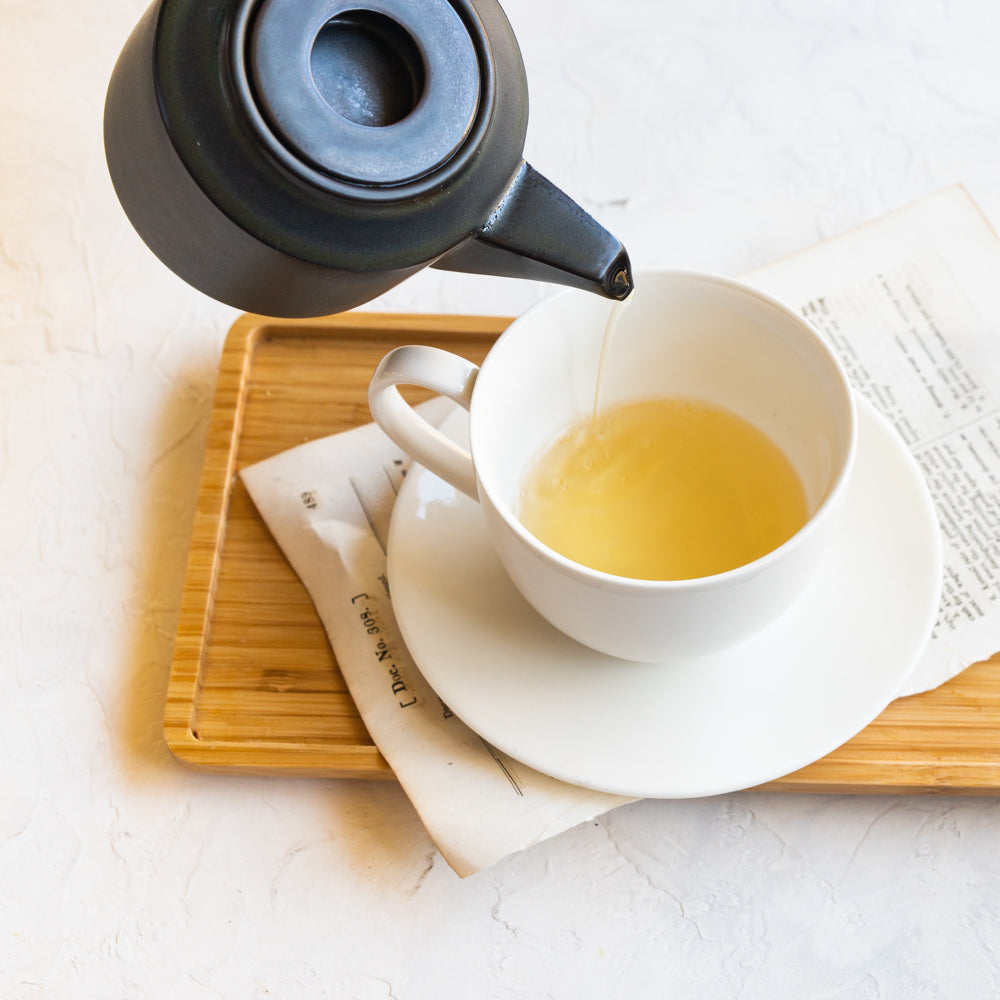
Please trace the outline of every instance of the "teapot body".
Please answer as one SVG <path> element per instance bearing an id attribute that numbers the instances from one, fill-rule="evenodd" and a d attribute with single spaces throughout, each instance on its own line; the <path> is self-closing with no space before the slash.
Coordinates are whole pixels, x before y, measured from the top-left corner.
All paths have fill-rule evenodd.
<path id="1" fill-rule="evenodd" d="M 117 195 L 137 231 L 153 252 L 181 278 L 212 297 L 250 312 L 291 317 L 335 313 L 366 302 L 427 265 L 543 278 L 588 286 L 605 271 L 622 247 L 565 196 L 524 164 L 522 154 L 527 124 L 527 85 L 521 56 L 508 21 L 494 0 L 159 0 L 143 15 L 123 49 L 109 83 L 104 118 L 106 156 Z M 595 235 L 587 268 L 576 267 L 580 224 Z M 533 219 L 515 207 L 529 204 Z"/>

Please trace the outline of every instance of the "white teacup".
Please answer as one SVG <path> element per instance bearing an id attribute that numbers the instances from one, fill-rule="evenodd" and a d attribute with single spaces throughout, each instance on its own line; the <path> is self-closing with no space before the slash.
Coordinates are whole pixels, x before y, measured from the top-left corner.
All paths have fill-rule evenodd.
<path id="1" fill-rule="evenodd" d="M 852 466 L 856 440 L 855 404 L 844 371 L 820 335 L 805 320 L 770 297 L 734 280 L 696 272 L 666 271 L 638 275 L 634 300 L 625 307 L 601 371 L 601 405 L 654 397 L 688 397 L 720 405 L 755 424 L 783 450 L 801 477 L 809 512 L 808 521 L 788 541 L 750 563 L 717 575 L 685 580 L 641 580 L 611 575 L 573 562 L 541 543 L 517 520 L 516 501 L 528 465 L 561 431 L 592 412 L 610 304 L 588 293 L 568 291 L 544 300 L 513 322 L 493 346 L 481 367 L 440 349 L 416 345 L 395 349 L 382 360 L 372 379 L 369 396 L 372 415 L 389 437 L 421 464 L 480 503 L 491 540 L 510 577 L 528 602 L 558 629 L 586 645 L 616 657 L 649 662 L 688 658 L 729 646 L 771 624 L 800 594 L 821 565 L 823 552 L 838 524 L 837 513 Z M 470 453 L 448 440 L 405 403 L 396 385 L 419 385 L 449 396 L 470 411 Z"/>

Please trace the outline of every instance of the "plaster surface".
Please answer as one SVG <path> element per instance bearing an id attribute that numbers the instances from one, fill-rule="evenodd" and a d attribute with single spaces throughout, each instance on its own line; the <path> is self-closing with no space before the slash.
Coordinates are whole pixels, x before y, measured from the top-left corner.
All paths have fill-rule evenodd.
<path id="1" fill-rule="evenodd" d="M 400 789 L 391 783 L 227 777 L 182 770 L 162 744 L 162 706 L 219 351 L 235 313 L 178 282 L 143 246 L 118 208 L 105 168 L 100 134 L 104 90 L 115 57 L 145 6 L 141 0 L 0 0 L 0 922 L 0 999 L 321 997 L 381 1000 L 667 997 L 818 1000 L 1000 996 L 1000 804 L 996 798 L 863 797 L 744 793 L 696 801 L 640 801 L 536 846 L 462 882 L 441 861 Z M 508 0 L 505 7 L 524 50 L 532 103 L 526 158 L 623 239 L 637 264 L 704 268 L 737 276 L 959 181 L 1000 224 L 1000 6 L 990 0 L 616 0 Z M 518 314 L 547 290 L 517 281 L 427 271 L 371 304 L 371 309 Z"/>

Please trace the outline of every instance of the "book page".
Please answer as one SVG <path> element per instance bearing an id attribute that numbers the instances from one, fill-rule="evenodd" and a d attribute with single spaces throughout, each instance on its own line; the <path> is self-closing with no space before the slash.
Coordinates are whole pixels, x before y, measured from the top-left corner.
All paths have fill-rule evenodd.
<path id="1" fill-rule="evenodd" d="M 944 543 L 944 576 L 941 608 L 927 652 L 900 694 L 912 694 L 938 686 L 964 668 L 1000 650 L 1000 241 L 964 188 L 956 186 L 849 233 L 746 276 L 746 280 L 801 312 L 825 335 L 844 364 L 852 383 L 893 425 L 924 472 L 938 511 Z"/>

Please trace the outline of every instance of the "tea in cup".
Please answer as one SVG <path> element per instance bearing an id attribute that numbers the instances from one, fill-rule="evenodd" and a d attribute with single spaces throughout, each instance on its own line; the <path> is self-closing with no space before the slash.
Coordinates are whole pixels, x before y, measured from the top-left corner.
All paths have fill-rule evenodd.
<path id="1" fill-rule="evenodd" d="M 581 418 L 539 456 L 526 473 L 516 510 L 520 522 L 543 543 L 575 562 L 613 575 L 654 580 L 680 580 L 715 575 L 751 562 L 783 544 L 809 519 L 805 491 L 794 467 L 778 446 L 753 424 L 721 406 L 690 398 L 668 397 L 626 402 Z"/>
<path id="2" fill-rule="evenodd" d="M 784 305 L 738 281 L 696 272 L 668 271 L 639 274 L 632 300 L 622 307 L 573 290 L 546 299 L 513 322 L 492 348 L 480 368 L 450 352 L 420 345 L 397 348 L 384 358 L 370 382 L 371 412 L 384 431 L 418 462 L 479 502 L 498 558 L 525 599 L 556 628 L 586 645 L 616 657 L 647 662 L 690 658 L 731 645 L 771 624 L 808 585 L 835 530 L 857 440 L 854 401 L 843 369 L 817 331 Z M 447 439 L 406 404 L 396 386 L 417 384 L 449 396 L 469 410 L 469 451 Z M 609 332 L 609 308 L 621 310 Z"/>

